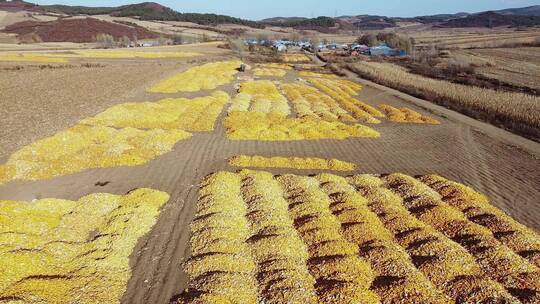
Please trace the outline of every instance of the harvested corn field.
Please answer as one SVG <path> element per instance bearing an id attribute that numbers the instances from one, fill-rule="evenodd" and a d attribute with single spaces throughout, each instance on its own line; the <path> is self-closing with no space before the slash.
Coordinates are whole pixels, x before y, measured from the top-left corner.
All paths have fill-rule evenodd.
<path id="1" fill-rule="evenodd" d="M 163 192 L 149 189 L 137 189 L 124 196 L 108 194 L 92 194 L 75 201 L 55 199 L 42 199 L 34 202 L 12 201 L 0 201 L 0 283 L 0 302 L 15 303 L 118 303 L 126 289 L 131 273 L 129 265 L 129 255 L 135 246 L 139 238 L 149 231 L 155 223 L 161 208 L 169 199 L 169 195 Z"/>
<path id="2" fill-rule="evenodd" d="M 211 299 L 234 303 L 389 303 L 406 299 L 408 303 L 484 302 L 494 300 L 507 303 L 535 303 L 540 299 L 539 268 L 491 235 L 499 231 L 473 223 L 458 209 L 446 204 L 438 194 L 422 181 L 445 183 L 473 194 L 473 199 L 483 197 L 465 186 L 441 178 L 428 176 L 417 179 L 401 174 L 383 176 L 369 175 L 357 175 L 346 178 L 328 174 L 322 174 L 312 177 L 292 175 L 275 176 L 269 172 L 244 170 L 238 173 L 219 172 L 209 176 L 202 182 L 195 220 L 190 224 L 193 235 L 191 239 L 192 256 L 184 266 L 190 278 L 189 288 L 177 303 L 209 303 Z M 527 236 L 531 250 L 540 244 L 540 235 L 524 227 L 517 226 L 515 231 Z M 486 209 L 511 222 L 505 214 L 484 200 L 468 204 Z M 488 249 L 478 251 L 479 245 L 469 239 L 478 238 Z M 430 209 L 418 209 L 428 204 L 437 204 Z"/>
<path id="3" fill-rule="evenodd" d="M 231 158 L 228 161 L 231 166 L 251 168 L 280 168 L 303 169 L 328 170 L 339 171 L 352 171 L 356 169 L 356 165 L 352 163 L 335 159 L 308 158 L 290 157 L 271 157 L 255 156 L 239 155 Z"/>

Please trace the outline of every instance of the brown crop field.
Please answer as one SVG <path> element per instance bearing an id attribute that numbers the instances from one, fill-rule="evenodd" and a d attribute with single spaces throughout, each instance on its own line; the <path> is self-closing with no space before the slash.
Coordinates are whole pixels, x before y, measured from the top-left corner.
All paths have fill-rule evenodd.
<path id="1" fill-rule="evenodd" d="M 2 98 L 0 132 L 0 303 L 123 303 L 127 304 L 168 303 L 226 304 L 291 303 L 540 303 L 540 208 L 537 201 L 540 196 L 540 144 L 424 101 L 370 83 L 349 72 L 344 76 L 335 75 L 305 52 L 290 53 L 269 63 L 241 61 L 235 53 L 214 43 L 128 50 L 52 50 L 0 52 L 0 90 Z M 497 92 L 478 96 L 475 103 L 497 113 L 505 113 L 516 120 L 536 121 L 526 102 L 515 102 L 516 95 Z M 369 67 L 380 77 L 405 77 L 411 88 L 425 83 L 379 63 Z M 430 89 L 445 94 L 453 89 L 459 97 L 471 91 L 429 82 Z"/>

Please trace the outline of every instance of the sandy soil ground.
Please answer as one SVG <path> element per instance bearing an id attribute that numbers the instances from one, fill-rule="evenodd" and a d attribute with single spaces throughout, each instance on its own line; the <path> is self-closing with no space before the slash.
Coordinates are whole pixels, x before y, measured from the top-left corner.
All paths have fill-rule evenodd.
<path id="1" fill-rule="evenodd" d="M 190 236 L 189 223 L 193 216 L 197 197 L 198 183 L 203 177 L 217 170 L 237 170 L 228 165 L 227 158 L 239 154 L 254 154 L 268 156 L 304 156 L 336 158 L 358 164 L 357 173 L 384 173 L 401 172 L 411 175 L 436 173 L 471 186 L 489 196 L 493 203 L 524 224 L 540 230 L 540 207 L 537 202 L 540 195 L 540 161 L 530 154 L 487 135 L 486 130 L 444 116 L 445 111 L 431 113 L 384 90 L 366 86 L 358 98 L 372 104 L 386 103 L 395 106 L 411 108 L 424 114 L 429 114 L 443 122 L 438 126 L 385 123 L 373 127 L 383 135 L 380 139 L 362 139 L 283 142 L 230 141 L 225 138 L 221 117 L 215 131 L 207 133 L 195 133 L 191 139 L 179 142 L 174 151 L 158 158 L 144 166 L 90 170 L 45 181 L 27 182 L 13 182 L 0 187 L 0 199 L 30 200 L 36 198 L 50 197 L 76 199 L 89 193 L 102 192 L 122 194 L 139 187 L 149 187 L 168 192 L 172 198 L 164 208 L 156 225 L 150 233 L 140 241 L 131 258 L 133 275 L 122 303 L 166 303 L 186 287 L 186 277 L 182 270 L 182 263 L 189 255 L 188 241 Z M 128 101 L 146 101 L 157 100 L 164 96 L 144 92 L 147 86 L 174 71 L 186 68 L 188 64 L 180 62 L 169 64 L 159 63 L 112 66 L 91 70 L 57 70 L 32 73 L 23 71 L 19 76 L 14 72 L 10 77 L 0 76 L 0 90 L 9 92 L 3 100 L 9 110 L 4 110 L 0 124 L 2 142 L 0 153 L 5 156 L 28 142 L 53 133 L 72 124 L 79 119 L 93 114 L 112 104 Z M 268 170 L 278 174 L 286 172 L 305 174 L 320 172 L 307 170 Z M 219 88 L 233 95 L 235 82 Z M 208 91 L 195 94 L 171 94 L 170 97 L 205 95 Z M 296 74 L 290 74 L 287 79 L 296 79 Z M 119 78 L 125 83 L 119 88 Z M 540 152 L 538 144 L 532 143 Z"/>

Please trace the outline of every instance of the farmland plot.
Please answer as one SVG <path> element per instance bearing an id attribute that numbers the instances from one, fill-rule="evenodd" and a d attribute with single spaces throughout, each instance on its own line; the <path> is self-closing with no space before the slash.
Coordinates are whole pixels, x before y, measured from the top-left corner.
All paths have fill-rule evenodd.
<path id="1" fill-rule="evenodd" d="M 0 201 L 0 302 L 17 303 L 118 303 L 126 289 L 131 273 L 129 257 L 139 238 L 149 231 L 156 221 L 160 208 L 170 199 L 167 193 L 149 189 L 138 189 L 123 196 L 108 194 L 92 194 L 75 201 L 52 199 L 44 199 L 32 202 L 10 201 Z"/>
<path id="2" fill-rule="evenodd" d="M 437 176 L 425 176 L 418 179 L 401 174 L 381 175 L 356 175 L 347 178 L 329 174 L 321 174 L 314 177 L 291 175 L 276 176 L 266 172 L 245 170 L 238 173 L 220 172 L 210 175 L 202 181 L 196 217 L 191 224 L 192 236 L 191 240 L 192 256 L 184 265 L 190 280 L 188 290 L 179 298 L 178 303 L 306 303 L 391 303 L 406 299 L 408 303 L 437 303 L 498 301 L 508 303 L 537 303 L 540 298 L 538 258 L 540 235 L 514 221 L 489 203 L 485 197 L 469 188 Z M 482 217 L 465 214 L 487 214 Z M 435 191 L 440 191 L 447 196 L 442 197 Z"/>

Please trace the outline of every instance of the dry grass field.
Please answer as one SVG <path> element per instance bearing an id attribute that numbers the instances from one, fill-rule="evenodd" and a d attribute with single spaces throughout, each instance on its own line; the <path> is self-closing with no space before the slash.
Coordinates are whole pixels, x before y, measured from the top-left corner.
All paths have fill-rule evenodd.
<path id="1" fill-rule="evenodd" d="M 15 303 L 303 303 L 538 303 L 540 299 L 540 207 L 539 144 L 527 141 L 527 150 L 509 145 L 494 126 L 472 124 L 441 109 L 429 111 L 385 89 L 359 84 L 359 78 L 331 76 L 303 53 L 289 54 L 289 61 L 303 61 L 303 72 L 282 63 L 259 65 L 250 61 L 246 72 L 237 70 L 241 63 L 230 50 L 218 48 L 216 44 L 147 49 L 148 55 L 164 52 L 196 53 L 200 56 L 173 58 L 165 56 L 73 56 L 65 63 L 0 61 L 0 90 L 2 94 L 0 168 L 0 302 Z"/>
<path id="2" fill-rule="evenodd" d="M 401 32 L 410 36 L 415 39 L 417 46 L 428 46 L 433 45 L 442 48 L 458 49 L 479 48 L 488 48 L 499 47 L 507 45 L 516 45 L 537 42 L 540 37 L 540 30 L 534 28 L 523 31 L 516 31 L 512 29 L 502 28 L 487 29 L 487 28 L 439 29 L 420 30 L 404 28 Z"/>
<path id="3" fill-rule="evenodd" d="M 517 47 L 513 48 L 493 48 L 451 51 L 451 59 L 464 64 L 471 64 L 476 66 L 476 72 L 487 77 L 522 87 L 528 87 L 540 91 L 540 47 Z"/>
<path id="4" fill-rule="evenodd" d="M 529 94 L 503 92 L 471 86 L 457 84 L 413 74 L 401 67 L 390 63 L 368 62 L 359 62 L 348 66 L 360 76 L 416 96 L 424 97 L 432 101 L 468 115 L 509 129 L 537 140 L 540 138 L 540 98 Z"/>

